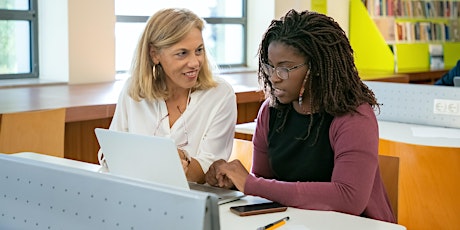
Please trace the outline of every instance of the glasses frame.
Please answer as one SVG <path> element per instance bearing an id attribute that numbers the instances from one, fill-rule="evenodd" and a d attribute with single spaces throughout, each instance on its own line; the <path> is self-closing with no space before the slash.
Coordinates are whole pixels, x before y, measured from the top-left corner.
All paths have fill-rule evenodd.
<path id="1" fill-rule="evenodd" d="M 277 67 L 273 67 L 270 65 L 266 63 L 262 63 L 262 68 L 265 74 L 269 75 L 267 76 L 272 76 L 275 71 L 276 73 L 278 78 L 285 80 L 289 79 L 289 73 L 294 70 L 299 68 L 307 64 L 306 62 L 299 64 L 289 68 L 287 67 L 283 67 L 279 66 Z M 284 73 L 286 74 L 286 77 L 282 76 L 280 76 Z M 281 75 L 280 74 L 281 72 Z"/>

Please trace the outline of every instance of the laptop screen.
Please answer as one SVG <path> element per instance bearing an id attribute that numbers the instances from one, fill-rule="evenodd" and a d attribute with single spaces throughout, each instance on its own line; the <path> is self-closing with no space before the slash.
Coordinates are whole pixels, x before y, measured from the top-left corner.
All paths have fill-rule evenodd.
<path id="1" fill-rule="evenodd" d="M 146 181 L 174 187 L 190 191 L 190 189 L 203 192 L 211 193 L 217 196 L 219 204 L 234 201 L 244 196 L 244 193 L 234 190 L 219 188 L 187 181 L 174 141 L 170 138 L 154 136 L 148 136 L 124 132 L 115 131 L 106 129 L 96 128 L 95 132 L 105 158 L 108 170 L 112 174 Z"/>
<path id="2" fill-rule="evenodd" d="M 189 188 L 175 144 L 173 140 L 169 138 L 153 136 L 148 136 L 99 128 L 95 128 L 95 132 L 105 158 L 108 169 L 111 174 L 128 177 L 171 186 L 188 190 Z"/>

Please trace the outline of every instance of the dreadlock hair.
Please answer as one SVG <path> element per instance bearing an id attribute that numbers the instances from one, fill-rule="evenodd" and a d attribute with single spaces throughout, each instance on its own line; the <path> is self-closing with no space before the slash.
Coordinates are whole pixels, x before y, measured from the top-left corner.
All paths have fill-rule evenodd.
<path id="1" fill-rule="evenodd" d="M 262 63 L 268 63 L 268 46 L 273 42 L 280 42 L 290 46 L 298 50 L 298 52 L 305 56 L 310 68 L 310 74 L 307 81 L 305 92 L 309 94 L 310 99 L 309 101 L 312 112 L 323 114 L 326 113 L 334 116 L 338 116 L 350 113 L 357 112 L 357 108 L 361 103 L 366 103 L 370 104 L 372 108 L 380 108 L 374 94 L 361 80 L 354 62 L 353 51 L 344 31 L 334 19 L 325 15 L 309 11 L 298 12 L 292 9 L 286 13 L 283 17 L 278 20 L 273 20 L 264 35 L 258 51 L 259 63 L 258 79 L 262 86 L 266 97 L 270 99 L 270 106 L 277 108 L 285 107 L 274 97 L 274 90 L 268 76 L 262 69 Z M 310 124 L 307 136 L 309 136 L 312 124 Z"/>
<path id="2" fill-rule="evenodd" d="M 379 106 L 376 100 L 374 93 L 362 82 L 360 78 L 354 62 L 353 51 L 344 31 L 334 19 L 325 15 L 309 11 L 298 12 L 294 10 L 290 10 L 279 20 L 273 20 L 264 35 L 258 51 L 259 61 L 259 67 L 258 76 L 259 80 L 263 85 L 264 92 L 271 100 L 272 105 L 276 107 L 279 103 L 274 96 L 272 85 L 269 79 L 270 76 L 266 75 L 262 69 L 262 63 L 268 63 L 268 48 L 269 44 L 275 41 L 284 43 L 295 48 L 301 53 L 305 55 L 309 63 L 310 72 L 308 89 L 304 90 L 310 94 L 312 109 L 314 108 L 317 112 L 325 112 L 337 117 L 352 112 L 356 112 L 356 108 L 362 103 L 367 102 L 374 108 Z"/>

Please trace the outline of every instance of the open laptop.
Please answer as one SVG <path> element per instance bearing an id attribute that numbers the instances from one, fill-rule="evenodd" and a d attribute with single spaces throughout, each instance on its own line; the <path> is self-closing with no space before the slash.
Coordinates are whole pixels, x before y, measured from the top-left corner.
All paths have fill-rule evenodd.
<path id="1" fill-rule="evenodd" d="M 454 88 L 455 87 L 460 87 L 460 76 L 455 76 L 453 79 Z"/>
<path id="2" fill-rule="evenodd" d="M 243 192 L 220 188 L 207 185 L 199 184 L 187 181 L 182 166 L 174 141 L 170 138 L 153 136 L 149 136 L 98 128 L 96 128 L 95 133 L 102 150 L 108 169 L 111 174 L 133 178 L 167 185 L 188 190 L 192 189 L 213 194 L 218 197 L 218 203 L 222 204 L 237 200 L 244 196 Z"/>

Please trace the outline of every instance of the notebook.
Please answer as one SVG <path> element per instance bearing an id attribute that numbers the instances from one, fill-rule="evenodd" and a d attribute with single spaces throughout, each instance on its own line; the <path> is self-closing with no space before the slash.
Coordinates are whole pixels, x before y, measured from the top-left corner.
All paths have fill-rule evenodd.
<path id="1" fill-rule="evenodd" d="M 222 204 L 237 200 L 244 196 L 243 192 L 226 189 L 190 182 L 186 179 L 179 156 L 177 152 L 177 148 L 173 140 L 165 137 L 149 136 L 98 128 L 96 128 L 95 133 L 104 156 L 108 169 L 111 174 L 149 181 L 156 183 L 164 184 L 178 188 L 188 190 L 192 189 L 213 194 L 218 197 L 218 204 Z"/>
<path id="2" fill-rule="evenodd" d="M 455 76 L 453 79 L 454 88 L 455 87 L 460 87 L 460 76 Z"/>

